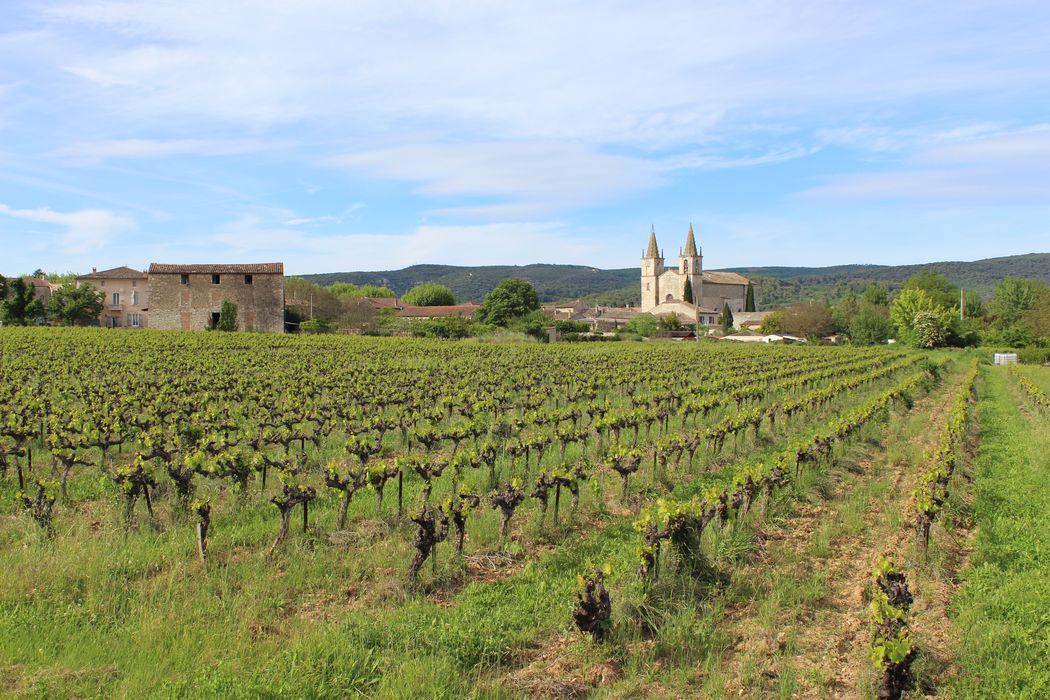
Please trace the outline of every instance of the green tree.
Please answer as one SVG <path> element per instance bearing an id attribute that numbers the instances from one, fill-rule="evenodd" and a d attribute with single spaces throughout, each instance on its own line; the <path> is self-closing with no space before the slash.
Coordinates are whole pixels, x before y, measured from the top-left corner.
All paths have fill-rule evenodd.
<path id="1" fill-rule="evenodd" d="M 851 320 L 848 331 L 852 342 L 858 345 L 873 345 L 885 343 L 892 333 L 893 327 L 885 308 L 869 303 L 863 303 L 857 313 Z"/>
<path id="2" fill-rule="evenodd" d="M 670 331 L 674 331 L 681 330 L 682 326 L 681 322 L 677 313 L 672 313 L 660 318 L 659 323 L 661 330 Z"/>
<path id="3" fill-rule="evenodd" d="M 1036 335 L 1046 338 L 1050 338 L 1050 288 L 1044 287 L 1038 292 L 1034 307 L 1026 312 L 1024 319 L 1026 323 Z"/>
<path id="4" fill-rule="evenodd" d="M 724 333 L 729 333 L 733 330 L 734 322 L 734 317 L 727 303 L 724 303 L 720 318 L 720 325 Z"/>
<path id="5" fill-rule="evenodd" d="M 368 284 L 358 286 L 358 285 L 348 282 L 336 282 L 323 288 L 336 297 L 340 299 L 373 298 L 396 298 L 394 291 L 386 287 Z"/>
<path id="6" fill-rule="evenodd" d="M 889 302 L 888 292 L 883 286 L 877 283 L 873 283 L 868 286 L 862 294 L 862 299 L 869 304 L 877 306 L 887 306 Z"/>
<path id="7" fill-rule="evenodd" d="M 984 317 L 987 311 L 983 300 L 980 295 L 975 292 L 966 291 L 965 296 L 965 306 L 964 311 L 966 319 L 976 319 Z"/>
<path id="8" fill-rule="evenodd" d="M 8 286 L 6 297 L 2 303 L 2 318 L 5 325 L 27 325 L 44 317 L 44 308 L 41 302 L 36 298 L 33 286 L 20 277 L 16 277 Z"/>
<path id="9" fill-rule="evenodd" d="M 834 322 L 834 331 L 846 331 L 850 326 L 853 320 L 860 311 L 861 303 L 852 291 L 847 291 L 838 301 L 831 310 L 831 314 Z"/>
<path id="10" fill-rule="evenodd" d="M 403 295 L 402 300 L 407 304 L 418 306 L 451 306 L 457 303 L 451 290 L 446 286 L 434 283 L 424 283 L 414 287 Z"/>
<path id="11" fill-rule="evenodd" d="M 359 286 L 359 292 L 362 297 L 375 298 L 396 298 L 396 295 L 394 291 L 384 286 L 369 284 Z"/>
<path id="12" fill-rule="evenodd" d="M 327 287 L 329 292 L 339 298 L 356 298 L 362 296 L 360 292 L 360 288 L 355 284 L 347 282 L 336 282 Z"/>
<path id="13" fill-rule="evenodd" d="M 411 334 L 416 337 L 425 337 L 449 339 L 460 339 L 470 337 L 477 332 L 477 323 L 471 319 L 455 316 L 414 320 L 407 325 Z"/>
<path id="14" fill-rule="evenodd" d="M 505 326 L 513 319 L 527 315 L 531 312 L 539 309 L 538 295 L 532 285 L 525 281 L 517 278 L 511 278 L 502 281 L 487 295 L 477 313 L 478 318 L 481 322 L 494 325 Z"/>
<path id="15" fill-rule="evenodd" d="M 924 311 L 942 310 L 923 289 L 913 287 L 901 291 L 894 300 L 891 309 L 891 317 L 898 334 L 899 338 L 906 341 L 910 339 L 914 326 L 914 320 L 916 313 Z"/>
<path id="16" fill-rule="evenodd" d="M 778 334 L 784 331 L 783 327 L 784 315 L 783 311 L 778 310 L 771 313 L 764 318 L 760 326 L 759 331 L 762 335 Z"/>
<path id="17" fill-rule="evenodd" d="M 237 316 L 237 305 L 227 300 L 221 304 L 218 320 L 216 324 L 216 330 L 229 332 L 236 331 L 238 327 Z"/>
<path id="18" fill-rule="evenodd" d="M 901 291 L 912 290 L 923 290 L 935 304 L 946 309 L 958 308 L 960 293 L 959 288 L 948 280 L 942 273 L 928 270 L 912 276 L 904 284 Z"/>
<path id="19" fill-rule="evenodd" d="M 893 303 L 891 310 L 891 317 L 900 340 L 921 347 L 931 347 L 930 342 L 943 343 L 952 331 L 955 317 L 954 312 L 935 302 L 923 289 L 914 287 L 902 290 Z M 920 330 L 917 326 L 917 320 L 922 313 L 923 325 Z M 938 320 L 936 324 L 931 321 L 929 315 L 935 316 Z M 943 339 L 938 339 L 941 334 L 945 335 Z"/>
<path id="20" fill-rule="evenodd" d="M 68 325 L 82 325 L 97 319 L 104 309 L 104 295 L 100 290 L 96 290 L 89 282 L 78 287 L 72 282 L 61 285 L 53 292 L 49 304 L 49 312 L 52 317 Z"/>
<path id="21" fill-rule="evenodd" d="M 997 320 L 997 325 L 1004 328 L 1014 324 L 1021 320 L 1025 313 L 1035 308 L 1041 289 L 1046 287 L 1042 283 L 1036 280 L 1013 277 L 1006 277 L 995 287 L 991 304 L 991 309 Z"/>
<path id="22" fill-rule="evenodd" d="M 757 310 L 755 300 L 754 288 L 752 282 L 748 281 L 746 290 L 745 307 L 744 312 L 753 312 Z"/>
<path id="23" fill-rule="evenodd" d="M 914 343 L 918 348 L 928 349 L 945 345 L 948 335 L 949 328 L 944 314 L 937 311 L 917 311 L 912 322 Z"/>
<path id="24" fill-rule="evenodd" d="M 688 303 L 693 303 L 694 299 L 693 294 L 693 290 L 690 279 L 691 278 L 687 277 L 685 283 L 683 294 L 683 300 Z"/>
<path id="25" fill-rule="evenodd" d="M 835 324 L 832 315 L 825 305 L 815 302 L 802 302 L 790 306 L 784 309 L 781 325 L 784 332 L 808 338 L 819 339 L 833 332 Z"/>
<path id="26" fill-rule="evenodd" d="M 633 334 L 645 337 L 651 337 L 657 334 L 660 328 L 660 322 L 653 314 L 643 313 L 630 319 L 621 330 L 622 333 Z"/>

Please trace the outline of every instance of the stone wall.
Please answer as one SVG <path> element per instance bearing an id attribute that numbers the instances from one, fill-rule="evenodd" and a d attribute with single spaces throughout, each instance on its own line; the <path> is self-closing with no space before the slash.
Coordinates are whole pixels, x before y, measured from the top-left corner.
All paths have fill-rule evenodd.
<path id="1" fill-rule="evenodd" d="M 727 302 L 732 312 L 743 311 L 745 303 L 746 285 L 730 284 L 721 284 L 706 282 L 702 283 L 702 298 L 701 305 L 706 308 L 715 309 L 721 312 L 723 304 Z"/>
<path id="2" fill-rule="evenodd" d="M 217 284 L 212 283 L 212 273 L 190 273 L 188 275 L 188 284 L 181 284 L 181 273 L 151 273 L 149 277 L 149 326 L 154 329 L 185 330 L 205 330 L 213 324 L 213 314 L 218 314 L 224 301 L 229 301 L 237 305 L 238 330 L 282 333 L 284 329 L 284 298 L 283 275 L 251 273 L 252 284 L 247 284 L 243 273 L 222 273 Z"/>

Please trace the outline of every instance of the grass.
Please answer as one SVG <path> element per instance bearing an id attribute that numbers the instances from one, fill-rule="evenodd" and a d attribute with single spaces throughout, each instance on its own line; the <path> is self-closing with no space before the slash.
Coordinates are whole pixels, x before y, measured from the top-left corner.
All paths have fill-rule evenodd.
<path id="1" fill-rule="evenodd" d="M 962 575 L 962 584 L 951 606 L 959 635 L 958 672 L 951 684 L 958 697 L 1050 698 L 1050 417 L 1036 413 L 1000 368 L 985 368 L 982 397 L 977 408 L 983 437 L 975 458 L 975 498 L 972 515 L 978 529 L 970 564 Z M 1042 381 L 1050 383 L 1050 370 L 1040 370 Z"/>
<path id="2" fill-rule="evenodd" d="M 304 536 L 296 529 L 271 563 L 261 555 L 276 529 L 276 511 L 260 494 L 217 493 L 210 565 L 206 573 L 195 560 L 191 526 L 163 500 L 156 529 L 140 518 L 137 529 L 124 537 L 115 488 L 89 467 L 70 484 L 76 509 L 60 513 L 58 540 L 48 544 L 27 518 L 4 518 L 0 532 L 0 693 L 43 697 L 84 696 L 342 697 L 349 695 L 440 697 L 486 697 L 504 694 L 499 676 L 528 662 L 530 651 L 568 627 L 576 574 L 595 564 L 612 563 L 620 646 L 631 649 L 619 660 L 626 676 L 623 687 L 644 690 L 652 679 L 687 688 L 699 668 L 707 691 L 716 696 L 721 683 L 717 661 L 730 642 L 721 626 L 725 597 L 709 593 L 719 582 L 686 582 L 670 576 L 651 631 L 637 634 L 626 622 L 625 610 L 641 598 L 634 570 L 637 539 L 628 518 L 607 516 L 604 496 L 586 487 L 579 518 L 535 533 L 531 506 L 514 515 L 530 553 L 522 570 L 499 580 L 464 583 L 447 544 L 441 545 L 439 573 L 425 596 L 407 591 L 404 576 L 412 530 L 391 517 L 393 492 L 387 487 L 385 514 L 377 516 L 370 493 L 357 494 L 350 508 L 351 543 L 327 539 L 337 503 L 330 493 L 311 506 L 312 532 Z M 757 546 L 753 527 L 731 528 L 704 541 L 714 569 L 724 572 L 750 557 Z M 769 517 L 784 514 L 789 498 L 827 499 L 832 487 L 821 471 L 809 471 L 796 493 L 777 497 Z M 469 551 L 496 544 L 496 514 L 486 508 L 471 522 Z M 824 595 L 820 581 L 785 582 L 784 605 Z M 845 407 L 837 406 L 778 431 L 778 440 Z M 682 496 L 732 475 L 717 473 L 675 489 Z M 407 480 L 406 503 L 416 503 L 419 481 Z M 644 488 L 646 467 L 632 479 L 632 493 Z M 612 480 L 604 487 L 613 504 L 618 487 Z M 740 453 L 777 444 L 750 445 L 742 439 Z M 797 680 L 786 674 L 781 688 L 787 693 Z M 848 398 L 858 402 L 879 384 Z"/>

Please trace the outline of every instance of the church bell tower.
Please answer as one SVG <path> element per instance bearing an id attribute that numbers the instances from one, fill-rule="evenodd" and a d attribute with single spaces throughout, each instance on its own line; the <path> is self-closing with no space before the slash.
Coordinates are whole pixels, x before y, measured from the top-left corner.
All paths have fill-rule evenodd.
<path id="1" fill-rule="evenodd" d="M 645 312 L 650 310 L 660 303 L 660 294 L 659 279 L 664 270 L 664 259 L 658 248 L 654 227 L 651 228 L 647 249 L 643 253 L 641 264 L 641 310 Z"/>
<path id="2" fill-rule="evenodd" d="M 679 255 L 679 270 L 682 288 L 678 292 L 678 298 L 690 302 L 686 297 L 687 287 L 692 298 L 691 302 L 700 307 L 702 296 L 702 253 L 696 244 L 692 226 L 690 222 L 684 249 Z"/>

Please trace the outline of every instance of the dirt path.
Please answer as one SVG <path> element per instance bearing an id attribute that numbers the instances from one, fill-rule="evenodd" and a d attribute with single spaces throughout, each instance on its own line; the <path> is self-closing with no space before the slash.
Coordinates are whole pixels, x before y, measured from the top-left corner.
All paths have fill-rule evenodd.
<path id="1" fill-rule="evenodd" d="M 959 384 L 955 373 L 943 384 L 918 402 L 904 418 L 896 417 L 878 454 L 860 462 L 854 471 L 834 469 L 829 497 L 823 502 L 802 505 L 778 527 L 763 533 L 765 544 L 741 577 L 757 581 L 758 596 L 730 611 L 730 630 L 737 641 L 724 660 L 723 672 L 733 696 L 752 697 L 784 696 L 840 698 L 869 697 L 873 673 L 869 659 L 870 636 L 865 595 L 871 572 L 882 555 L 889 554 L 904 564 L 914 549 L 909 501 L 921 470 L 923 454 L 934 449 Z M 935 676 L 942 671 L 950 654 L 945 608 L 953 586 L 908 561 L 906 568 L 916 598 L 913 625 Z M 953 541 L 941 564 L 953 573 L 960 557 Z"/>

